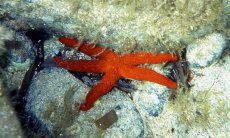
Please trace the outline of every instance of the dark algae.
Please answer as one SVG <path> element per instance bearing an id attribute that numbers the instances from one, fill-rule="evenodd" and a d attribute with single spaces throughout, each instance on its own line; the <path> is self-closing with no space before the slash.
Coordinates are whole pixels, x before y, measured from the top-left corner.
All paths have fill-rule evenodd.
<path id="1" fill-rule="evenodd" d="M 25 76 L 24 77 L 23 81 L 21 85 L 20 92 L 19 90 L 20 95 L 24 96 L 26 93 L 29 87 L 31 81 L 35 73 L 36 73 L 43 69 L 43 67 L 41 66 L 44 62 L 44 41 L 48 39 L 49 39 L 49 35 L 43 30 L 34 30 L 30 29 L 32 30 L 28 30 L 25 35 L 29 38 L 30 38 L 33 44 L 33 48 L 35 53 L 35 59 L 33 63 L 30 67 L 28 71 L 27 71 Z"/>
<path id="2" fill-rule="evenodd" d="M 29 137 L 32 136 L 48 136 L 48 131 L 41 121 L 32 114 L 26 112 L 25 109 L 26 98 L 25 97 L 29 88 L 31 82 L 35 74 L 42 70 L 44 68 L 40 65 L 42 65 L 44 61 L 44 41 L 50 38 L 49 37 L 49 36 L 45 31 L 41 30 L 31 30 L 33 29 L 29 30 L 24 34 L 29 38 L 30 38 L 33 44 L 32 48 L 34 52 L 35 56 L 35 58 L 33 62 L 30 66 L 23 79 L 21 86 L 19 90 L 14 90 L 12 91 L 10 96 L 11 97 L 11 102 L 14 103 L 13 105 L 20 119 L 21 124 L 25 131 L 25 135 Z"/>

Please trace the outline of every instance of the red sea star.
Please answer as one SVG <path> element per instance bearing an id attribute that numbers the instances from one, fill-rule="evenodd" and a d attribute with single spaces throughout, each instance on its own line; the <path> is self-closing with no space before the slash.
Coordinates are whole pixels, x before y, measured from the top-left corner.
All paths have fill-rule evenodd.
<path id="1" fill-rule="evenodd" d="M 142 64 L 149 63 L 153 64 L 170 61 L 177 61 L 178 57 L 174 54 L 162 53 L 154 54 L 146 52 L 140 52 L 127 54 L 119 55 L 112 51 L 106 48 L 103 48 L 99 46 L 91 44 L 85 42 L 81 43 L 77 40 L 72 38 L 62 37 L 58 39 L 59 41 L 71 48 L 75 48 L 81 52 L 85 53 L 86 55 L 93 56 L 97 59 L 93 60 L 63 60 L 61 57 L 57 56 L 54 57 L 55 62 L 60 66 L 68 70 L 82 72 L 103 73 L 104 75 L 101 81 L 95 86 L 90 90 L 86 97 L 86 102 L 80 105 L 80 110 L 86 111 L 90 109 L 97 100 L 102 96 L 111 91 L 114 86 L 118 80 L 122 77 L 139 80 L 144 80 L 154 82 L 168 87 L 176 90 L 177 84 L 168 78 L 152 70 L 145 68 L 137 67 L 137 65 Z"/>

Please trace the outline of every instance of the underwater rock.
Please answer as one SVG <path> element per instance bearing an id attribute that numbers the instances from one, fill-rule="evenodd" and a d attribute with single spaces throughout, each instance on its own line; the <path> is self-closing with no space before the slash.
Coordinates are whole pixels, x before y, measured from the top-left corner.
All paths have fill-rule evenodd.
<path id="1" fill-rule="evenodd" d="M 19 121 L 14 110 L 11 106 L 10 102 L 8 101 L 7 97 L 3 92 L 2 81 L 0 80 L 0 113 L 0 137 L 10 137 L 19 138 L 23 137 L 23 132 Z"/>
<path id="2" fill-rule="evenodd" d="M 5 44 L 9 54 L 9 58 L 11 62 L 11 65 L 12 63 L 14 67 L 15 65 L 15 69 L 20 70 L 26 70 L 29 65 L 25 66 L 22 64 L 30 64 L 26 62 L 29 62 L 34 59 L 34 51 L 33 45 L 30 39 L 27 38 L 29 37 L 26 37 L 24 32 L 16 32 L 12 41 L 7 41 Z"/>
<path id="3" fill-rule="evenodd" d="M 227 55 L 216 64 L 212 66 L 201 69 L 193 69 L 193 78 L 190 83 L 194 87 L 191 87 L 191 90 L 195 92 L 195 93 L 199 91 L 214 91 L 221 94 L 221 95 L 225 95 L 225 98 L 229 99 L 230 97 L 229 89 L 230 83 L 230 56 L 228 55 Z M 213 97 L 214 99 L 216 98 L 214 97 Z"/>
<path id="4" fill-rule="evenodd" d="M 116 138 L 117 136 L 128 137 L 143 137 L 144 135 L 144 123 L 141 116 L 139 112 L 133 104 L 128 103 L 124 102 L 125 103 L 120 104 L 117 106 L 116 106 L 115 110 L 118 117 L 118 121 L 110 128 L 104 133 L 105 138 L 110 138 L 112 137 Z"/>
<path id="5" fill-rule="evenodd" d="M 7 65 L 8 67 L 9 61 L 7 57 L 8 56 L 7 53 L 7 48 L 5 42 L 7 41 L 11 41 L 13 38 L 13 36 L 15 32 L 12 30 L 0 24 L 0 68 L 5 68 Z M 0 74 L 1 76 L 1 72 L 0 70 Z"/>
<path id="6" fill-rule="evenodd" d="M 115 123 L 116 122 L 118 118 L 117 119 L 117 115 L 115 111 L 116 110 L 112 110 L 110 111 L 100 118 L 95 121 L 95 123 L 97 126 L 99 128 L 103 130 L 105 130 Z"/>
<path id="7" fill-rule="evenodd" d="M 191 82 L 191 86 L 190 90 L 186 91 L 182 89 L 177 90 L 178 94 L 174 101 L 168 102 L 165 107 L 162 113 L 158 117 L 152 118 L 148 118 L 150 123 L 149 124 L 153 134 L 153 136 L 157 136 L 184 137 L 230 137 L 230 115 L 229 117 L 230 103 L 229 101 L 230 97 L 229 89 L 230 83 L 230 57 L 228 54 L 222 57 L 218 63 L 208 67 L 202 68 L 192 68 L 193 76 Z"/>
<path id="8" fill-rule="evenodd" d="M 116 90 L 109 93 L 111 94 L 106 95 L 103 101 L 107 102 L 102 105 L 104 109 L 105 110 L 100 110 L 99 108 L 95 107 L 87 112 L 79 115 L 76 122 L 75 121 L 74 125 L 66 129 L 67 136 L 72 137 L 80 136 L 83 137 L 104 137 L 108 138 L 123 137 L 142 137 L 144 134 L 144 126 L 143 121 L 139 112 L 136 108 L 129 100 L 125 101 L 124 101 L 120 99 L 122 95 L 117 92 L 115 93 Z M 116 112 L 117 116 L 117 120 L 115 123 L 105 130 L 102 130 L 96 126 L 95 121 L 111 110 L 111 108 Z M 114 97 L 115 97 L 119 98 L 118 100 L 114 100 Z M 106 106 L 110 107 L 110 109 L 106 108 Z M 105 100 L 109 99 L 111 100 Z"/>
<path id="9" fill-rule="evenodd" d="M 138 109 L 143 111 L 147 116 L 158 116 L 162 111 L 164 106 L 168 99 L 169 93 L 169 89 L 163 86 L 156 84 L 153 85 L 152 83 L 148 82 L 144 83 L 143 82 L 133 94 L 133 100 Z"/>
<path id="10" fill-rule="evenodd" d="M 46 68 L 38 73 L 35 77 L 30 86 L 28 93 L 26 97 L 26 112 L 34 118 L 34 120 L 40 121 L 43 124 L 40 126 L 34 126 L 40 129 L 42 129 L 38 127 L 46 127 L 41 130 L 45 130 L 45 128 L 49 131 L 49 135 L 58 136 L 67 136 L 71 137 L 82 136 L 94 136 L 96 135 L 101 136 L 103 135 L 108 137 L 112 135 L 125 136 L 139 136 L 143 135 L 143 122 L 141 117 L 135 106 L 133 105 L 131 100 L 126 93 L 120 91 L 116 89 L 113 90 L 109 93 L 102 97 L 99 101 L 94 104 L 96 105 L 87 112 L 79 111 L 77 105 L 84 101 L 85 97 L 89 90 L 89 87 L 88 87 L 65 70 L 57 68 Z M 104 114 L 113 109 L 115 110 L 118 117 L 118 120 L 111 126 L 104 131 L 100 130 L 99 129 L 94 122 L 98 119 Z"/>
<path id="11" fill-rule="evenodd" d="M 133 80 L 132 82 L 135 86 L 137 90 L 131 93 L 133 101 L 134 102 L 136 107 L 141 111 L 141 113 L 147 115 L 145 116 L 150 116 L 157 117 L 162 111 L 165 105 L 165 104 L 168 100 L 170 93 L 171 90 L 165 86 L 160 85 L 156 83 L 145 81 L 139 81 Z M 149 68 L 161 74 L 168 75 L 169 75 L 171 67 L 165 68 L 163 70 L 163 65 L 157 64 L 155 65 L 150 65 Z"/>
<path id="12" fill-rule="evenodd" d="M 203 38 L 198 39 L 196 42 L 189 45 L 188 44 L 187 53 L 187 59 L 190 66 L 190 67 L 195 68 L 206 67 L 213 63 L 214 62 L 219 59 L 225 48 L 227 46 L 225 38 L 222 34 L 217 33 L 213 33 L 208 35 Z"/>
<path id="13" fill-rule="evenodd" d="M 35 58 L 26 73 L 23 80 L 19 91 L 20 95 L 24 97 L 25 96 L 27 92 L 34 75 L 43 69 L 42 64 L 43 64 L 45 59 L 44 58 L 44 52 L 45 54 L 44 47 L 44 40 L 45 42 L 48 38 L 49 40 L 49 36 L 44 30 L 36 29 L 38 30 L 30 29 L 24 34 L 31 40 L 33 44 L 33 47 L 32 47 L 34 51 Z"/>
<path id="14" fill-rule="evenodd" d="M 23 33 L 22 32 L 18 32 L 7 27 L 0 25 L 0 68 L 2 68 L 0 71 L 0 75 L 1 77 L 4 81 L 3 82 L 8 92 L 19 88 L 24 75 L 30 64 L 30 59 L 34 58 L 33 57 L 30 47 L 30 42 L 25 37 Z"/>
<path id="15" fill-rule="evenodd" d="M 89 90 L 85 85 L 76 79 L 76 78 L 66 71 L 58 68 L 46 68 L 39 72 L 35 77 L 31 84 L 26 97 L 26 104 L 25 109 L 28 113 L 37 118 L 43 122 L 50 132 L 57 131 L 62 131 L 53 129 L 61 129 L 65 127 L 65 125 L 71 125 L 72 122 L 68 122 L 77 114 L 73 115 L 69 112 L 66 112 L 67 108 L 72 111 L 75 110 L 75 101 L 81 103 L 85 95 Z M 69 120 L 62 124 L 58 123 L 60 121 L 64 121 L 61 117 L 65 115 L 66 113 L 66 118 L 68 117 Z"/>
<path id="16" fill-rule="evenodd" d="M 208 29 L 203 29 L 201 36 L 217 29 L 224 30 L 223 25 L 228 20 L 222 20 L 221 15 L 227 16 L 228 15 L 227 11 L 222 10 L 228 5 L 223 1 L 216 0 L 212 2 L 197 1 L 190 1 L 186 2 L 182 1 L 161 1 L 157 0 L 147 1 L 139 1 L 134 3 L 129 1 L 96 1 L 93 2 L 89 0 L 84 1 L 78 0 L 45 0 L 34 0 L 32 1 L 1 1 L 0 12 L 2 22 L 10 26 L 16 30 L 26 30 L 29 28 L 44 28 L 50 34 L 55 33 L 61 35 L 72 35 L 79 36 L 92 42 L 95 41 L 101 44 L 118 49 L 120 52 L 138 50 L 150 50 L 154 51 L 169 50 L 176 47 L 178 50 L 180 40 L 186 41 L 190 41 L 200 35 L 200 31 L 199 28 L 210 28 Z M 214 26 L 220 22 L 221 22 L 219 26 Z"/>
<path id="17" fill-rule="evenodd" d="M 28 70 L 34 58 L 34 54 L 31 41 L 26 37 L 25 38 L 24 32 L 16 32 L 14 36 L 13 40 L 7 41 L 5 42 L 5 46 L 7 50 L 7 58 L 9 61 L 9 63 L 5 70 L 6 74 L 6 78 L 5 76 L 6 82 L 6 86 L 9 91 L 17 89 L 21 88 L 20 87 L 25 74 L 26 74 L 27 68 Z"/>
<path id="18" fill-rule="evenodd" d="M 0 57 L 6 50 L 6 49 L 4 41 L 8 40 L 12 40 L 13 38 L 14 31 L 10 30 L 12 29 L 6 28 L 4 25 L 3 27 L 0 23 Z"/>
<path id="19" fill-rule="evenodd" d="M 81 39 L 107 46 L 121 53 L 137 51 L 161 52 L 162 51 L 175 51 L 181 48 L 180 42 L 190 43 L 202 36 L 206 35 L 214 30 L 219 30 L 225 32 L 229 14 L 227 0 L 221 1 L 216 0 L 212 1 L 186 1 L 181 0 L 165 1 L 135 1 L 135 3 L 127 1 L 93 1 L 88 0 L 84 1 L 78 0 L 50 0 L 4 1 L 2 0 L 0 6 L 0 18 L 1 24 L 4 24 L 14 29 L 18 32 L 27 30 L 33 28 L 43 28 L 50 34 L 56 37 L 62 35 L 75 36 Z M 82 137 L 118 136 L 142 137 L 146 131 L 143 131 L 143 121 L 148 128 L 153 136 L 158 137 L 172 136 L 183 137 L 198 135 L 204 132 L 203 136 L 213 131 L 208 128 L 209 132 L 206 131 L 204 126 L 204 131 L 197 131 L 197 127 L 192 124 L 201 121 L 193 120 L 189 119 L 192 125 L 187 128 L 196 127 L 190 131 L 184 128 L 183 121 L 176 119 L 184 117 L 182 113 L 190 113 L 182 111 L 179 113 L 171 112 L 167 112 L 168 108 L 161 113 L 162 108 L 166 102 L 167 92 L 166 88 L 158 88 L 155 84 L 145 83 L 143 87 L 150 87 L 145 90 L 138 91 L 133 94 L 133 101 L 124 93 L 115 88 L 99 100 L 92 109 L 87 112 L 78 112 L 75 107 L 75 102 L 82 102 L 90 88 L 64 70 L 48 68 L 36 75 L 29 92 L 27 96 L 27 112 L 32 115 L 27 118 L 33 118 L 40 121 L 45 125 L 39 127 L 47 127 L 52 135 L 79 137 L 79 132 Z M 28 41 L 21 41 L 27 43 L 25 49 L 23 48 L 21 55 L 18 50 L 12 52 L 12 61 L 20 64 L 15 64 L 8 68 L 10 88 L 14 87 L 18 88 L 21 79 L 24 73 L 15 70 L 26 70 L 30 62 L 26 61 L 34 56 L 29 54 L 31 51 Z M 105 131 L 99 130 L 93 122 L 102 116 L 112 109 L 116 110 L 119 116 L 117 122 Z M 59 42 L 53 42 L 50 40 L 45 47 L 45 58 L 49 58 L 54 48 L 62 47 Z M 210 118 L 216 119 L 216 114 L 221 124 L 220 118 L 228 115 L 215 112 L 211 114 Z M 190 97 L 191 102 L 181 104 L 179 100 L 179 105 L 186 105 L 184 109 L 190 106 L 194 107 L 197 103 Z M 204 111 L 197 110 L 193 113 L 206 121 Z M 200 62 L 194 65 L 199 67 L 211 65 L 215 60 L 208 60 L 209 64 L 200 66 Z M 193 88 L 200 86 L 196 83 L 201 83 L 194 78 Z M 218 128 L 216 133 L 220 132 L 227 133 L 225 128 L 220 130 Z M 220 110 L 226 111 L 226 106 L 218 106 Z M 206 76 L 202 85 L 206 86 L 205 81 L 210 78 Z M 215 98 L 215 94 L 206 93 L 210 95 Z M 214 127 L 216 131 L 215 123 L 211 123 Z M 199 73 L 195 76 L 199 79 Z M 218 83 L 219 87 L 224 84 Z M 193 64 L 192 59 L 190 59 L 192 65 Z M 209 79 L 206 83 L 210 83 Z"/>

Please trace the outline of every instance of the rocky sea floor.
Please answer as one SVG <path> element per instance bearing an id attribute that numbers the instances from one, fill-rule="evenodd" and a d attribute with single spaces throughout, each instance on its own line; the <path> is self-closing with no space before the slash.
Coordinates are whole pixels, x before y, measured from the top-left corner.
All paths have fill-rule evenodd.
<path id="1" fill-rule="evenodd" d="M 49 0 L 45 2 L 41 0 L 5 1 L 0 1 L 0 102 L 0 137 L 115 137 L 226 137 L 230 137 L 230 49 L 229 28 L 230 2 L 226 0 L 221 2 L 204 0 L 204 2 L 197 1 L 185 3 L 181 1 L 163 2 L 156 0 L 151 0 L 147 3 L 125 3 L 114 0 L 110 2 L 67 0 Z M 84 102 L 86 95 L 93 86 L 100 81 L 102 74 L 82 73 L 70 72 L 56 65 L 52 58 L 56 54 L 61 53 L 65 58 L 78 59 L 91 59 L 90 57 L 71 49 L 67 49 L 57 39 L 62 36 L 73 36 L 92 43 L 96 43 L 109 48 L 120 54 L 141 51 L 146 51 L 155 53 L 162 52 L 170 52 L 179 55 L 180 60 L 174 63 L 154 64 L 144 66 L 165 75 L 177 82 L 178 86 L 176 90 L 172 90 L 164 86 L 150 82 L 124 79 L 120 79 L 112 91 L 100 98 L 88 112 L 79 111 L 79 104 Z"/>

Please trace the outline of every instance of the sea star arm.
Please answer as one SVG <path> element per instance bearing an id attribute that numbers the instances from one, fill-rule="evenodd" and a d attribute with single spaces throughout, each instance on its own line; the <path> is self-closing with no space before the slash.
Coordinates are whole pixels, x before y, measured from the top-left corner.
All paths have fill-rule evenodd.
<path id="1" fill-rule="evenodd" d="M 131 65 L 136 65 L 148 63 L 154 64 L 157 63 L 172 61 L 177 61 L 179 59 L 177 55 L 168 53 L 160 53 L 156 54 L 144 52 L 139 52 L 135 53 L 125 54 L 120 57 L 123 63 Z"/>
<path id="2" fill-rule="evenodd" d="M 85 100 L 86 102 L 80 106 L 80 110 L 86 111 L 90 109 L 97 100 L 98 99 L 102 96 L 111 91 L 114 86 L 119 79 L 120 77 L 117 73 L 113 71 L 108 71 L 110 72 L 106 72 L 101 81 L 95 86 L 91 89 L 87 95 Z"/>
<path id="3" fill-rule="evenodd" d="M 106 63 L 102 60 L 64 60 L 60 57 L 58 56 L 54 56 L 53 58 L 54 60 L 59 66 L 68 70 L 74 71 L 85 72 L 99 73 L 103 73 L 105 69 L 106 65 L 105 67 Z"/>
<path id="4" fill-rule="evenodd" d="M 152 70 L 151 70 L 144 68 L 128 66 L 128 67 L 125 68 L 125 71 L 122 71 L 121 76 L 125 77 L 126 78 L 134 79 L 139 80 L 144 80 L 149 81 L 163 85 L 168 87 L 172 89 L 176 89 L 177 85 L 177 83 L 162 75 Z"/>
<path id="5" fill-rule="evenodd" d="M 64 44 L 71 48 L 76 48 L 81 52 L 87 55 L 95 57 L 99 59 L 112 58 L 117 57 L 117 55 L 112 51 L 107 48 L 104 48 L 97 45 L 92 44 L 85 42 L 81 42 L 76 39 L 72 38 L 63 37 L 59 38 L 59 41 Z"/>

